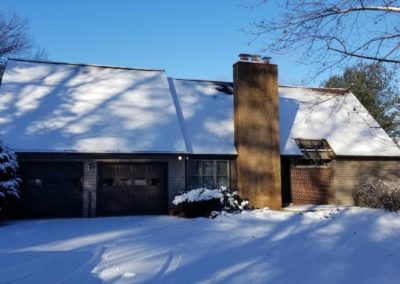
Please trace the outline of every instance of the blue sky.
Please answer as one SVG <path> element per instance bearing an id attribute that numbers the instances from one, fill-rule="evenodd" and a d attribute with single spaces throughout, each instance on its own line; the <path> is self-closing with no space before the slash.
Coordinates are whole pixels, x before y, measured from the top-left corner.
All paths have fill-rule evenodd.
<path id="1" fill-rule="evenodd" d="M 252 22 L 265 16 L 271 16 L 273 11 L 264 7 L 257 9 L 247 9 L 243 7 L 245 0 L 204 0 L 200 1 L 188 0 L 78 0 L 0 0 L 2 12 L 16 12 L 19 16 L 28 18 L 30 25 L 30 31 L 36 43 L 47 49 L 49 60 L 135 67 L 166 69 L 168 76 L 179 78 L 189 78 L 219 80 L 232 80 L 232 66 L 240 52 L 258 53 L 262 46 L 262 40 L 249 45 L 247 43 L 253 38 L 242 30 L 250 27 Z M 272 62 L 279 65 L 280 83 L 300 85 L 311 68 L 296 63 L 296 57 L 273 55 Z M 310 83 L 317 86 L 324 77 Z"/>

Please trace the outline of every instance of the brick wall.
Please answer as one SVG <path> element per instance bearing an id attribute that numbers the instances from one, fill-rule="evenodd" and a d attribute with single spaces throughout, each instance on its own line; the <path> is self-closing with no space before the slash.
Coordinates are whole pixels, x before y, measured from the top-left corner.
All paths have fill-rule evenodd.
<path id="1" fill-rule="evenodd" d="M 333 191 L 331 187 L 333 176 L 333 169 L 330 167 L 321 167 L 295 166 L 291 166 L 291 188 L 292 204 L 331 204 L 334 200 L 334 195 Z"/>
<path id="2" fill-rule="evenodd" d="M 366 177 L 382 178 L 392 180 L 398 180 L 400 177 L 400 161 L 391 159 L 385 160 L 372 160 L 352 158 L 341 158 L 331 162 L 328 167 L 296 167 L 292 165 L 290 170 L 291 186 L 291 202 L 294 204 L 327 204 L 350 205 L 354 205 L 352 194 L 354 187 L 358 184 L 360 180 Z"/>

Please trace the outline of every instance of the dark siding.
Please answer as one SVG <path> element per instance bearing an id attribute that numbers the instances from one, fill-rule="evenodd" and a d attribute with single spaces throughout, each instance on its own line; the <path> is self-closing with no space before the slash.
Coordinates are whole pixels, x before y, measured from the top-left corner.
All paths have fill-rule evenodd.
<path id="1" fill-rule="evenodd" d="M 83 174 L 84 172 L 83 181 L 83 217 L 92 217 L 96 216 L 96 208 L 97 186 L 97 176 L 98 178 L 97 162 L 94 160 L 85 160 L 84 165 Z"/>
<path id="2" fill-rule="evenodd" d="M 172 200 L 177 193 L 181 191 L 184 191 L 186 187 L 186 183 L 185 181 L 186 177 L 185 170 L 185 161 L 176 159 L 174 160 L 170 160 L 168 163 L 168 205 L 170 209 L 173 208 Z"/>
<path id="3" fill-rule="evenodd" d="M 231 190 L 236 191 L 237 189 L 237 174 L 236 170 L 237 170 L 236 160 L 230 160 L 229 162 L 230 186 Z"/>
<path id="4" fill-rule="evenodd" d="M 281 184 L 282 196 L 282 204 L 289 204 L 292 202 L 291 193 L 291 173 L 290 175 L 291 167 L 291 160 L 286 158 L 281 158 L 281 180 L 282 186 Z"/>

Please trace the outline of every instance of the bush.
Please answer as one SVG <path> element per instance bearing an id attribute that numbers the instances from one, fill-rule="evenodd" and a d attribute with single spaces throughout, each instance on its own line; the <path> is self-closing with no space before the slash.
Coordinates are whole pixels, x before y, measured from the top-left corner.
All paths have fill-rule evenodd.
<path id="1" fill-rule="evenodd" d="M 248 205 L 249 203 L 248 201 L 243 199 L 238 195 L 237 191 L 233 191 L 229 190 L 225 187 L 223 187 L 220 189 L 223 195 L 223 211 L 225 211 L 231 213 L 239 213 L 243 211 L 244 210 L 249 209 Z"/>
<path id="2" fill-rule="evenodd" d="M 217 215 L 222 211 L 231 212 L 240 212 L 245 209 L 247 209 L 248 202 L 239 197 L 236 192 L 232 192 L 225 187 L 222 187 L 218 189 L 210 189 L 202 188 L 194 189 L 184 192 L 179 193 L 174 197 L 173 203 L 177 208 L 179 215 L 190 218 L 199 217 L 207 217 L 211 216 L 213 217 Z"/>
<path id="3" fill-rule="evenodd" d="M 381 208 L 385 209 L 389 211 L 395 212 L 400 210 L 400 181 L 379 180 L 368 178 L 360 181 L 360 183 L 354 188 L 353 193 L 353 197 L 357 206 L 375 208 Z"/>
<path id="4" fill-rule="evenodd" d="M 17 174 L 19 166 L 16 157 L 15 153 L 3 145 L 0 140 L 0 218 L 12 217 L 16 214 L 16 210 L 19 198 L 19 188 L 21 181 Z"/>

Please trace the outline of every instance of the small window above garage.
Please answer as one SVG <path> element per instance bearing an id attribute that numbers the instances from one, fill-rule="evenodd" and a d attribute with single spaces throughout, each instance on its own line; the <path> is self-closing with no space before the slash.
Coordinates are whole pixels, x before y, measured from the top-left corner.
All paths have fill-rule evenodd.
<path id="1" fill-rule="evenodd" d="M 327 141 L 328 140 L 322 139 L 295 139 L 296 143 L 298 146 L 302 154 L 301 158 L 297 160 L 296 165 L 309 165 L 322 166 L 326 165 L 331 161 L 332 161 L 335 156 L 334 152 Z"/>

